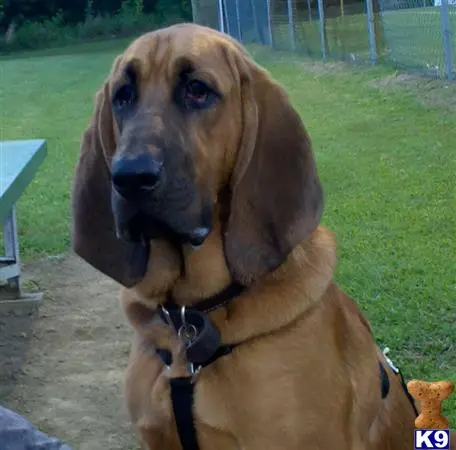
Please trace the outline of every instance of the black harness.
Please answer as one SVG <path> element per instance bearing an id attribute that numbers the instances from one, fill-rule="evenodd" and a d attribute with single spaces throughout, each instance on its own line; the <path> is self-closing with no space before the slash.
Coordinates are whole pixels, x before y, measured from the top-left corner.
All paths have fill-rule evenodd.
<path id="1" fill-rule="evenodd" d="M 188 367 L 189 376 L 170 378 L 171 399 L 177 430 L 181 444 L 183 450 L 199 450 L 197 435 L 194 423 L 193 409 L 194 399 L 194 387 L 195 377 L 201 369 L 211 364 L 221 357 L 230 354 L 236 345 L 221 345 L 220 331 L 209 321 L 207 314 L 221 307 L 227 306 L 230 302 L 242 293 L 245 288 L 237 283 L 233 283 L 219 293 L 206 299 L 192 307 L 181 307 L 175 304 L 171 298 L 160 308 L 158 313 L 163 321 L 170 326 L 183 341 Z M 390 382 L 386 371 L 381 361 L 379 361 L 380 390 L 381 398 L 386 398 L 390 389 Z M 387 361 L 393 372 L 401 377 L 401 384 L 417 416 L 418 412 L 413 399 L 407 389 L 402 373 L 394 365 L 386 356 Z M 169 367 L 173 364 L 171 351 L 164 349 L 155 350 L 165 366 Z"/>
<path id="2" fill-rule="evenodd" d="M 407 387 L 402 373 L 399 368 L 397 368 L 387 356 L 389 350 L 387 347 L 384 351 L 384 356 L 388 364 L 394 373 L 400 377 L 401 386 L 408 399 L 409 400 L 414 411 L 416 417 L 418 417 L 419 413 L 416 407 L 415 402 L 409 391 Z M 389 382 L 388 375 L 381 362 L 379 362 L 380 368 L 380 372 L 381 388 L 382 398 L 385 398 L 389 392 L 389 388 L 390 384 Z"/>
<path id="3" fill-rule="evenodd" d="M 214 362 L 219 358 L 231 353 L 236 345 L 221 345 L 221 339 L 220 332 L 209 320 L 207 315 L 218 308 L 226 306 L 244 291 L 244 287 L 237 283 L 233 283 L 219 293 L 206 299 L 191 308 L 177 306 L 170 297 L 160 309 L 159 313 L 162 320 L 170 326 L 183 341 L 188 363 L 188 371 L 189 375 L 184 377 L 170 378 L 171 398 L 178 433 L 183 450 L 199 450 L 193 415 L 194 391 L 194 382 L 199 370 Z M 166 349 L 157 349 L 157 354 L 168 368 L 172 363 L 172 354 Z"/>

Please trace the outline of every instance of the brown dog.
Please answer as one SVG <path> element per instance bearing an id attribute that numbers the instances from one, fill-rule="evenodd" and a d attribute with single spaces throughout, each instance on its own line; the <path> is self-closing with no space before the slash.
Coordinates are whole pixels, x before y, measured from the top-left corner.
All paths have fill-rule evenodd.
<path id="1" fill-rule="evenodd" d="M 375 344 L 368 324 L 353 301 L 336 286 L 332 279 L 336 260 L 336 245 L 333 235 L 319 224 L 324 204 L 311 147 L 311 141 L 283 89 L 257 66 L 238 43 L 212 29 L 184 23 L 147 34 L 134 41 L 114 64 L 107 81 L 98 94 L 92 122 L 85 133 L 73 191 L 74 249 L 86 261 L 123 285 L 122 302 L 136 335 L 126 376 L 126 393 L 129 410 L 146 449 L 181 450 L 176 418 L 185 408 L 172 408 L 170 381 L 193 374 L 188 348 L 183 344 L 194 341 L 178 339 L 161 305 L 171 298 L 176 305 L 198 308 L 202 301 L 215 294 L 216 304 L 202 314 L 220 334 L 222 346 L 235 346 L 231 351 L 202 368 L 194 378 L 191 410 L 200 450 L 300 450 L 304 449 L 353 450 L 408 450 L 413 449 L 415 409 L 398 376 Z M 243 287 L 224 301 L 220 292 L 234 283 Z M 168 352 L 168 368 L 158 350 Z M 184 448 L 198 448 L 187 441 Z"/>

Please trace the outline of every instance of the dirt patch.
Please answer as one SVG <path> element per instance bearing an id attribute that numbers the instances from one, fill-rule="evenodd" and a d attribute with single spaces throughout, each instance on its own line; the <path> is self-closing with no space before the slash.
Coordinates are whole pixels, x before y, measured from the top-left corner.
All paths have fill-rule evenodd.
<path id="1" fill-rule="evenodd" d="M 451 82 L 447 80 L 428 78 L 423 76 L 412 74 L 398 73 L 374 80 L 369 83 L 370 87 L 389 90 L 398 90 L 405 91 L 411 94 L 424 106 L 434 108 L 440 108 L 456 110 L 456 82 Z"/>
<path id="2" fill-rule="evenodd" d="M 38 284 L 45 295 L 42 303 L 37 310 L 26 312 L 0 312 L 0 404 L 23 415 L 43 431 L 64 440 L 76 450 L 125 449 L 131 450 L 140 449 L 125 409 L 122 388 L 123 375 L 126 366 L 132 333 L 125 320 L 118 299 L 118 286 L 93 270 L 73 255 L 36 262 L 25 267 L 25 275 L 29 282 Z"/>

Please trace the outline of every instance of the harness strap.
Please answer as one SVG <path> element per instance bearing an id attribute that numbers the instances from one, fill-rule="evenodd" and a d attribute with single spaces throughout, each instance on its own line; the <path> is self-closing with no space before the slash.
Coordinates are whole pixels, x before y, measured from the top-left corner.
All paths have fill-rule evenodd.
<path id="1" fill-rule="evenodd" d="M 381 386 L 381 398 L 384 399 L 388 395 L 390 388 L 390 384 L 389 380 L 388 375 L 382 363 L 380 361 L 379 363 L 380 374 Z"/>
<path id="2" fill-rule="evenodd" d="M 410 402 L 416 416 L 418 418 L 419 413 L 416 407 L 415 402 L 413 398 L 409 392 L 407 387 L 402 373 L 400 369 L 394 365 L 390 359 L 386 357 L 386 353 L 385 355 L 386 361 L 394 373 L 399 376 L 402 388 L 407 397 Z M 379 361 L 380 374 L 381 386 L 381 395 L 382 399 L 386 398 L 389 392 L 390 388 L 390 384 L 389 380 L 388 375 L 382 363 Z"/>
<path id="3" fill-rule="evenodd" d="M 213 356 L 208 360 L 200 365 L 201 369 L 211 364 L 221 357 L 230 354 L 237 345 L 230 345 L 220 346 Z M 164 365 L 169 366 L 172 364 L 172 355 L 170 351 L 163 349 L 157 348 L 156 352 L 159 357 Z"/>
<path id="4" fill-rule="evenodd" d="M 196 430 L 193 418 L 194 386 L 194 381 L 193 377 L 179 377 L 170 379 L 171 397 L 176 424 L 179 437 L 183 450 L 199 450 Z M 205 367 L 214 362 L 219 358 L 231 353 L 235 345 L 227 346 L 221 346 L 213 356 L 200 367 Z M 172 364 L 172 353 L 165 349 L 157 349 L 156 351 L 163 363 L 168 366 Z"/>
<path id="5" fill-rule="evenodd" d="M 178 435 L 183 449 L 186 450 L 199 450 L 196 430 L 193 419 L 193 411 L 194 389 L 193 377 L 179 377 L 170 379 L 171 397 Z"/>
<path id="6" fill-rule="evenodd" d="M 399 369 L 398 373 L 400 377 L 401 381 L 401 384 L 403 389 L 411 404 L 417 418 L 419 415 L 419 413 L 416 407 L 415 401 L 414 400 L 407 388 L 404 378 L 401 371 Z"/>

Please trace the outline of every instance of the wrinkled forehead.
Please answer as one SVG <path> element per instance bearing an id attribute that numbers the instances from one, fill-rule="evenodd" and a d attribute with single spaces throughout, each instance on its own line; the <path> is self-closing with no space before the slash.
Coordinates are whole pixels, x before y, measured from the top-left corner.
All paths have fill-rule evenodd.
<path id="1" fill-rule="evenodd" d="M 173 83 L 183 71 L 193 72 L 201 79 L 211 84 L 222 93 L 227 92 L 233 84 L 238 81 L 239 75 L 235 65 L 233 55 L 240 50 L 229 38 L 215 31 L 183 26 L 176 26 L 146 34 L 132 43 L 123 54 L 112 77 L 118 80 L 124 76 L 128 67 L 133 67 L 139 82 L 157 84 L 161 82 Z"/>

